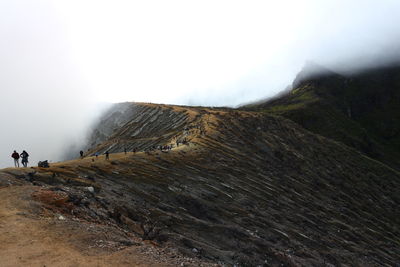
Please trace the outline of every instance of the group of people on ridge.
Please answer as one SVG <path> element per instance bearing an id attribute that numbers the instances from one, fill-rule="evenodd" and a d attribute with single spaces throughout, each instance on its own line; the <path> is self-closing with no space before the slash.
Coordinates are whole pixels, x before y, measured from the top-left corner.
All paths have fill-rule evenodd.
<path id="1" fill-rule="evenodd" d="M 107 151 L 104 153 L 105 155 L 106 160 L 109 160 L 109 151 Z M 84 153 L 81 149 L 80 153 L 79 151 L 81 159 L 85 158 L 84 157 Z M 96 158 L 97 159 L 100 154 L 98 153 L 100 152 L 95 152 L 97 153 L 93 154 Z M 125 152 L 126 154 L 126 149 Z"/>
<path id="2" fill-rule="evenodd" d="M 15 167 L 20 167 L 19 162 L 20 157 L 22 159 L 21 162 L 23 166 L 23 167 L 27 167 L 29 161 L 28 160 L 29 155 L 25 150 L 20 154 L 14 150 L 14 151 L 11 156 L 14 160 L 14 163 Z"/>

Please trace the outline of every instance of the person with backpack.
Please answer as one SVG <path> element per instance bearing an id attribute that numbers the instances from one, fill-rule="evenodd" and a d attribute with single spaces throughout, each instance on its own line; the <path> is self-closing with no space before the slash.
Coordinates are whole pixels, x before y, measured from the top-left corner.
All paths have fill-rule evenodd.
<path id="1" fill-rule="evenodd" d="M 21 162 L 24 167 L 27 167 L 29 154 L 24 150 L 23 151 L 20 155 L 21 159 L 22 158 Z"/>
<path id="2" fill-rule="evenodd" d="M 11 156 L 14 160 L 15 167 L 19 167 L 19 159 L 20 157 L 19 153 L 17 153 L 14 149 L 14 151 Z"/>

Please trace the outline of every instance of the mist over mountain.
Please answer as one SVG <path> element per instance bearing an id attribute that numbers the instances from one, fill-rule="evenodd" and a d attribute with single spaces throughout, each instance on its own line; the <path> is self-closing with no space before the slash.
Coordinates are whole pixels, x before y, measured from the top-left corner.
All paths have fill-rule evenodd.
<path id="1" fill-rule="evenodd" d="M 0 266 L 204 266 L 398 266 L 400 259 L 400 43 L 400 0 L 345 0 L 218 1 L 150 0 L 146 1 L 110 0 L 15 0 L 0 2 L 0 169 L 0 197 Z M 30 155 L 28 168 L 14 168 L 11 152 L 26 150 Z M 49 164 L 36 164 L 49 159 Z"/>

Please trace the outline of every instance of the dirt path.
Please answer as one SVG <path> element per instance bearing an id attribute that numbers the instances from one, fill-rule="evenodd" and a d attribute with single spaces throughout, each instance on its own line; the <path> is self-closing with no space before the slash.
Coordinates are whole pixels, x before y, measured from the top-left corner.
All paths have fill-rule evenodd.
<path id="1" fill-rule="evenodd" d="M 36 187 L 30 186 L 12 186 L 0 189 L 0 266 L 4 267 L 9 266 L 108 266 L 169 266 L 169 264 L 163 264 L 159 262 L 152 262 L 152 260 L 139 254 L 136 247 L 128 247 L 121 251 L 116 251 L 109 253 L 94 249 L 84 249 L 80 250 L 74 246 L 74 242 L 84 247 L 85 242 L 84 237 L 87 237 L 86 233 L 81 234 L 75 230 L 71 230 L 56 224 L 53 218 L 44 218 L 36 215 L 41 209 L 39 205 L 30 199 L 30 193 L 34 191 Z"/>

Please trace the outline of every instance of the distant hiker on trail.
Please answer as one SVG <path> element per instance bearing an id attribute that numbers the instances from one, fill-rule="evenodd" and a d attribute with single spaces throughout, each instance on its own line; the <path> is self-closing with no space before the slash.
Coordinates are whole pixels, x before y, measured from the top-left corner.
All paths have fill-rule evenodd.
<path id="1" fill-rule="evenodd" d="M 109 151 L 107 151 L 105 152 L 106 160 L 109 160 Z"/>
<path id="2" fill-rule="evenodd" d="M 124 150 L 125 156 L 127 153 L 127 149 L 125 147 Z"/>
<path id="3" fill-rule="evenodd" d="M 80 153 L 80 157 L 83 158 L 83 155 L 84 153 L 81 149 Z"/>
<path id="4" fill-rule="evenodd" d="M 99 152 L 97 152 L 95 153 L 96 159 L 97 159 L 99 155 Z"/>
<path id="5" fill-rule="evenodd" d="M 14 160 L 15 167 L 19 167 L 19 160 L 20 156 L 14 149 L 14 151 L 11 156 Z"/>
<path id="6" fill-rule="evenodd" d="M 21 159 L 22 158 L 21 162 L 25 168 L 26 166 L 27 168 L 29 154 L 24 150 L 23 151 L 20 155 Z"/>

